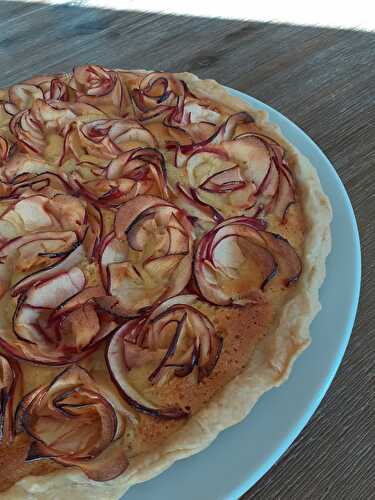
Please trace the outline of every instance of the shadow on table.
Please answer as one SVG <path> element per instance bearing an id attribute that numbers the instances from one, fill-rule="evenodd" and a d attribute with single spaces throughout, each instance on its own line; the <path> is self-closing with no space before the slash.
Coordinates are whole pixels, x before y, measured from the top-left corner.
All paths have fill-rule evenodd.
<path id="1" fill-rule="evenodd" d="M 118 11 L 71 5 L 53 5 L 2 0 L 1 5 L 0 32 L 0 88 L 38 73 L 68 71 L 76 64 L 94 63 L 112 67 L 160 69 L 174 71 L 191 71 L 203 78 L 212 78 L 250 94 L 277 108 L 308 131 L 311 136 L 323 145 L 338 127 L 351 126 L 345 122 L 346 111 L 361 98 L 364 128 L 373 114 L 375 105 L 370 90 L 373 86 L 373 55 L 375 51 L 375 33 L 294 25 L 169 15 L 132 11 Z M 346 135 L 341 133 L 340 139 L 345 147 Z M 355 134 L 360 134 L 363 141 L 362 131 L 350 130 Z M 325 128 L 320 127 L 323 119 L 326 124 Z"/>
<path id="2" fill-rule="evenodd" d="M 110 66 L 138 68 L 142 67 L 175 71 L 186 70 L 194 72 L 203 77 L 217 78 L 229 85 L 237 82 L 240 90 L 251 90 L 259 97 L 269 97 L 276 94 L 282 95 L 289 90 L 289 79 L 296 79 L 293 97 L 305 95 L 314 90 L 317 68 L 321 65 L 329 65 L 330 74 L 334 73 L 339 81 L 343 76 L 340 71 L 341 62 L 345 62 L 354 48 L 360 51 L 353 62 L 353 71 L 363 69 L 372 61 L 375 44 L 375 33 L 292 25 L 170 15 L 132 11 L 121 11 L 71 5 L 48 5 L 41 3 L 26 3 L 15 1 L 2 1 L 0 24 L 0 60 L 1 64 L 0 85 L 4 86 L 36 73 L 70 70 L 72 66 L 85 63 L 94 63 Z M 303 79 L 300 72 L 303 67 Z"/>
<path id="3" fill-rule="evenodd" d="M 306 106 L 312 116 L 317 108 L 327 110 L 326 115 L 333 111 L 343 113 L 343 109 L 335 110 L 336 93 L 346 93 L 348 106 L 352 103 L 351 94 L 359 94 L 371 104 L 370 89 L 373 85 L 373 75 L 369 69 L 373 64 L 373 55 L 375 51 L 375 33 L 315 27 L 171 15 L 132 11 L 118 11 L 71 5 L 49 5 L 41 3 L 26 3 L 15 1 L 2 1 L 0 25 L 0 86 L 5 86 L 38 73 L 68 71 L 76 64 L 95 63 L 111 67 L 163 69 L 173 71 L 191 71 L 202 77 L 213 78 L 244 91 L 279 108 L 283 112 L 292 112 L 292 118 L 311 131 L 309 118 L 306 112 Z M 315 103 L 309 98 L 316 95 Z M 334 78 L 336 85 L 331 85 Z"/>

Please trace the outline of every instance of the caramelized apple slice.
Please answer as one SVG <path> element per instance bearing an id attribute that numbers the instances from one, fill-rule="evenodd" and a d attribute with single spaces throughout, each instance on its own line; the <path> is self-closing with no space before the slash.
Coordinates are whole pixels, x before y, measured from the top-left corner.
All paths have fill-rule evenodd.
<path id="1" fill-rule="evenodd" d="M 21 382 L 22 374 L 17 362 L 0 354 L 0 444 L 7 444 L 12 442 L 14 438 L 14 432 L 13 413 L 16 403 L 15 399 L 17 390 Z"/>

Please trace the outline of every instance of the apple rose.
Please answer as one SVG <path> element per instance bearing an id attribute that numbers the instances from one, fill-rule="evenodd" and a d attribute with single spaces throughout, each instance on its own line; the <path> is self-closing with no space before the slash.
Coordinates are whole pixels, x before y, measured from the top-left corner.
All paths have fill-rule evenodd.
<path id="1" fill-rule="evenodd" d="M 126 86 L 123 84 L 116 71 L 106 69 L 100 66 L 92 65 L 87 65 L 74 68 L 72 77 L 68 85 L 76 91 L 76 99 L 80 102 L 86 103 L 96 107 L 109 116 L 117 117 L 133 117 L 133 110 L 131 101 Z"/>
<path id="2" fill-rule="evenodd" d="M 72 121 L 75 120 L 77 115 L 68 107 L 61 107 L 58 103 L 59 101 L 48 103 L 41 99 L 36 99 L 32 104 L 31 108 L 18 112 L 12 119 L 9 126 L 11 131 L 16 138 L 20 150 L 30 154 L 43 156 L 48 159 L 53 163 L 58 164 L 62 155 L 64 146 L 64 137 L 67 132 Z"/>
<path id="3" fill-rule="evenodd" d="M 103 241 L 100 253 L 100 262 L 103 284 L 111 297 L 107 298 L 107 307 L 126 316 L 132 316 L 160 301 L 181 292 L 189 281 L 191 274 L 193 244 L 192 239 L 192 227 L 184 212 L 165 200 L 151 195 L 145 195 L 137 197 L 121 206 L 116 215 L 113 233 L 109 233 Z"/>
<path id="4" fill-rule="evenodd" d="M 148 73 L 141 79 L 136 87 L 132 89 L 131 94 L 136 107 L 136 116 L 142 120 L 148 120 L 164 114 L 164 116 L 169 115 L 173 112 L 174 119 L 180 121 L 182 115 L 185 96 L 188 91 L 186 85 L 183 81 L 176 78 L 171 74 L 166 72 L 155 72 Z"/>
<path id="5" fill-rule="evenodd" d="M 31 108 L 36 99 L 40 99 L 40 100 L 44 99 L 43 91 L 39 86 L 28 83 L 23 83 L 11 86 L 8 91 L 8 101 L 3 104 L 4 109 L 7 113 L 11 115 L 15 115 L 19 112 Z"/>
<path id="6" fill-rule="evenodd" d="M 86 148 L 87 153 L 93 156 L 103 156 L 107 158 L 112 158 L 125 151 L 132 149 L 132 144 L 140 145 L 141 144 L 153 147 L 157 146 L 157 142 L 153 135 L 139 123 L 135 120 L 115 119 L 117 120 L 99 120 L 85 124 L 80 128 L 82 145 Z"/>
<path id="7" fill-rule="evenodd" d="M 13 412 L 15 405 L 15 398 L 17 390 L 21 381 L 21 372 L 17 363 L 13 360 L 6 358 L 4 355 L 0 354 L 0 446 L 5 443 L 6 444 L 12 442 L 14 437 L 13 418 Z"/>
<path id="8" fill-rule="evenodd" d="M 7 161 L 9 156 L 11 145 L 9 141 L 5 138 L 1 136 L 0 137 L 0 167 Z"/>
<path id="9" fill-rule="evenodd" d="M 11 115 L 15 115 L 20 111 L 31 108 L 35 100 L 59 100 L 64 101 L 68 100 L 68 91 L 67 86 L 63 79 L 63 75 L 42 75 L 33 78 L 22 83 L 11 86 L 8 91 L 8 100 L 3 105 L 6 112 Z"/>
<path id="10" fill-rule="evenodd" d="M 63 267 L 73 262 L 67 257 L 58 264 L 47 270 L 39 274 L 37 281 L 28 281 L 26 291 L 24 286 L 11 289 L 2 299 L 2 304 L 13 317 L 3 319 L 0 330 L 0 346 L 15 357 L 47 365 L 61 365 L 73 363 L 90 353 L 96 348 L 96 344 L 110 333 L 116 326 L 114 320 L 97 306 L 95 299 L 105 295 L 104 289 L 100 286 L 86 286 L 86 278 L 80 267 L 74 266 L 67 270 Z"/>
<path id="11" fill-rule="evenodd" d="M 207 301 L 217 305 L 225 306 L 235 304 L 241 305 L 262 300 L 262 294 L 270 280 L 278 278 L 282 287 L 288 286 L 297 281 L 301 272 L 301 262 L 296 252 L 287 240 L 278 235 L 265 230 L 265 223 L 261 220 L 242 216 L 228 219 L 216 226 L 201 239 L 197 248 L 194 261 L 194 276 L 200 293 Z"/>
<path id="12" fill-rule="evenodd" d="M 246 122 L 246 113 L 237 113 L 229 118 L 217 131 L 211 138 L 200 143 L 176 147 L 175 166 L 182 168 L 181 177 L 181 184 L 186 178 L 195 197 L 200 201 L 209 205 L 225 217 L 240 215 L 254 216 L 263 213 L 272 213 L 283 222 L 289 207 L 295 200 L 295 183 L 285 158 L 283 148 L 275 141 L 269 137 L 255 132 L 247 132 L 236 135 L 237 127 Z"/>
<path id="13" fill-rule="evenodd" d="M 58 166 L 62 164 L 66 153 L 68 134 L 72 125 L 80 117 L 84 116 L 86 120 L 90 119 L 92 120 L 104 116 L 101 111 L 88 104 L 77 102 L 66 102 L 59 100 L 49 100 L 35 99 L 31 107 L 17 113 L 12 119 L 9 124 L 9 129 L 16 139 L 19 150 L 32 156 L 36 156 L 52 165 Z"/>
<path id="14" fill-rule="evenodd" d="M 117 385 L 121 394 L 128 403 L 138 410 L 153 416 L 168 418 L 182 418 L 188 413 L 177 405 L 173 407 L 162 407 L 152 400 L 156 400 L 161 386 L 165 386 L 172 377 L 186 377 L 191 374 L 196 377 L 197 383 L 210 376 L 215 367 L 221 352 L 223 341 L 221 337 L 216 334 L 214 326 L 206 316 L 192 305 L 198 298 L 194 295 L 180 295 L 167 300 L 154 309 L 148 317 L 131 320 L 119 328 L 110 341 L 107 352 L 107 364 L 113 379 Z M 141 394 L 146 390 L 151 398 Z"/>
<path id="15" fill-rule="evenodd" d="M 77 466 L 91 479 L 98 481 L 104 481 L 112 479 L 121 474 L 126 468 L 128 463 L 117 431 L 119 418 L 111 404 L 101 392 L 100 388 L 86 371 L 78 366 L 71 366 L 59 374 L 50 384 L 41 386 L 37 388 L 25 396 L 18 406 L 16 417 L 17 428 L 19 432 L 24 431 L 31 437 L 31 444 L 28 452 L 27 461 L 49 458 L 65 466 Z"/>
<path id="16" fill-rule="evenodd" d="M 0 203 L 0 298 L 12 284 L 13 291 L 17 294 L 46 275 L 49 277 L 60 272 L 59 262 L 65 269 L 80 262 L 84 259 L 91 260 L 94 256 L 98 246 L 102 231 L 102 218 L 99 210 L 73 196 L 55 190 L 50 184 L 60 178 L 52 174 L 46 173 L 12 185 L 12 189 L 5 201 Z"/>
<path id="17" fill-rule="evenodd" d="M 110 160 L 115 158 L 122 153 L 140 147 L 150 147 L 155 148 L 158 144 L 155 138 L 148 130 L 135 120 L 127 119 L 99 119 L 91 121 L 83 122 L 72 125 L 65 138 L 63 158 L 60 163 L 71 156 L 80 165 L 79 172 L 90 169 L 98 176 L 101 172 L 100 167 L 105 168 Z"/>
<path id="18" fill-rule="evenodd" d="M 172 143 L 188 144 L 209 139 L 230 112 L 225 107 L 206 98 L 198 98 L 188 89 L 185 83 L 169 73 L 159 73 L 151 73 L 138 80 L 137 86 L 133 84 L 132 95 L 138 111 L 137 116 L 140 120 L 147 122 L 147 127 L 159 137 L 163 146 L 169 147 Z"/>
<path id="19" fill-rule="evenodd" d="M 99 174 L 93 168 L 90 176 L 86 173 L 86 179 L 79 170 L 76 171 L 71 174 L 69 180 L 73 189 L 97 205 L 105 207 L 116 207 L 137 196 L 146 194 L 150 194 L 162 197 L 168 199 L 167 180 L 164 157 L 157 149 L 151 148 L 136 148 L 121 154 L 110 162 L 106 168 L 101 170 Z"/>
<path id="20" fill-rule="evenodd" d="M 212 135 L 221 123 L 223 119 L 219 106 L 207 99 L 198 99 L 191 96 L 185 97 L 183 108 L 180 114 L 173 113 L 165 120 L 165 124 L 171 127 L 170 133 L 173 137 L 173 130 L 177 128 L 179 132 L 183 131 L 186 135 L 188 139 L 188 143 L 192 142 L 203 141 L 212 136 Z M 175 136 L 177 141 L 181 141 L 181 135 L 179 133 Z"/>
<path id="21" fill-rule="evenodd" d="M 2 242 L 8 242 L 13 239 L 26 233 L 34 233 L 47 230 L 65 230 L 74 231 L 77 235 L 83 233 L 86 214 L 85 203 L 70 195 L 52 190 L 49 192 L 47 186 L 46 191 L 36 189 L 47 178 L 48 174 L 45 176 L 38 176 L 38 180 L 35 178 L 29 182 L 24 183 L 28 186 L 22 193 L 20 185 L 18 185 L 18 193 L 21 193 L 17 199 L 7 198 L 4 203 L 0 203 L 0 229 Z M 17 187 L 13 192 L 11 196 L 15 196 L 17 193 Z M 31 189 L 34 184 L 35 189 Z"/>

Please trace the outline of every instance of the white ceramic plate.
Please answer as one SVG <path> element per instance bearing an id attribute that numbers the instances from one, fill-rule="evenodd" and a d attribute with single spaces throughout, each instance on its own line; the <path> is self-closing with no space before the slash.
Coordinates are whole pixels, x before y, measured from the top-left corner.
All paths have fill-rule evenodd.
<path id="1" fill-rule="evenodd" d="M 320 293 L 322 309 L 311 326 L 312 344 L 296 361 L 289 380 L 280 387 L 271 390 L 262 397 L 248 417 L 241 423 L 224 431 L 209 448 L 196 455 L 178 462 L 157 478 L 132 488 L 126 496 L 126 500 L 211 500 L 236 499 L 246 491 L 276 462 L 302 430 L 316 409 L 330 385 L 344 354 L 353 326 L 359 298 L 361 267 L 360 242 L 355 217 L 347 194 L 332 165 L 315 143 L 297 126 L 278 112 L 261 102 L 237 91 L 229 89 L 231 93 L 239 96 L 255 107 L 268 111 L 271 121 L 278 123 L 286 137 L 305 155 L 309 158 L 318 171 L 324 190 L 331 200 L 334 215 L 332 227 L 333 247 L 327 262 L 327 276 Z"/>

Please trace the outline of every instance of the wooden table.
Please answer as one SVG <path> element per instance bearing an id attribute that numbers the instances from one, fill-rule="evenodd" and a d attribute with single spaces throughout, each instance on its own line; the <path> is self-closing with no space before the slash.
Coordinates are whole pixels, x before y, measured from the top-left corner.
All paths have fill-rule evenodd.
<path id="1" fill-rule="evenodd" d="M 337 170 L 350 195 L 360 228 L 363 254 L 363 283 L 360 309 L 350 344 L 334 382 L 313 418 L 299 437 L 279 461 L 243 498 L 248 499 L 325 499 L 362 500 L 375 499 L 374 480 L 375 439 L 374 346 L 375 307 L 373 290 L 375 283 L 375 33 L 285 25 L 170 16 L 136 12 L 103 10 L 68 6 L 51 6 L 2 1 L 0 23 L 0 88 L 38 73 L 70 70 L 75 64 L 96 63 L 111 67 L 153 68 L 175 71 L 189 70 L 200 76 L 213 78 L 262 100 L 275 107 L 304 129 L 324 150 Z"/>

